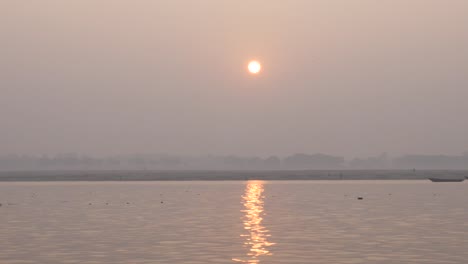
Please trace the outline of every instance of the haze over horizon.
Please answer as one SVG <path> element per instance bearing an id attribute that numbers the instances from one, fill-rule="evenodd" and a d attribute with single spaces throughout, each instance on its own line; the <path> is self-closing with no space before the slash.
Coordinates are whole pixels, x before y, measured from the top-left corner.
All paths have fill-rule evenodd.
<path id="1" fill-rule="evenodd" d="M 323 153 L 348 157 L 376 156 L 383 152 L 396 156 L 407 154 L 460 154 L 468 150 L 468 122 L 465 116 L 468 111 L 468 1 L 414 0 L 351 1 L 327 0 L 278 1 L 262 0 L 245 2 L 208 0 L 190 1 L 51 0 L 29 1 L 4 0 L 0 4 L 0 123 L 0 156 L 12 153 L 37 155 L 74 152 L 100 156 L 134 153 L 169 153 L 188 155 L 286 156 L 295 153 Z M 262 62 L 262 72 L 257 76 L 248 75 L 246 63 L 253 58 Z"/>

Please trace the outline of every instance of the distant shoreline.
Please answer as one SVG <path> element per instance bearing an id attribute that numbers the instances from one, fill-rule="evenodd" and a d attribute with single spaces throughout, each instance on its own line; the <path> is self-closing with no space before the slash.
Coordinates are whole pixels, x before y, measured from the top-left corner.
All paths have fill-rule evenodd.
<path id="1" fill-rule="evenodd" d="M 468 170 L 362 170 L 287 170 L 265 171 L 248 171 L 242 170 L 236 171 L 232 170 L 228 171 L 203 170 L 181 171 L 151 171 L 139 170 L 117 171 L 51 171 L 39 170 L 41 171 L 0 171 L 0 182 L 29 182 L 56 181 L 234 181 L 257 180 L 266 180 L 270 181 L 281 180 L 425 180 L 431 177 L 443 177 L 460 178 L 468 176 Z"/>

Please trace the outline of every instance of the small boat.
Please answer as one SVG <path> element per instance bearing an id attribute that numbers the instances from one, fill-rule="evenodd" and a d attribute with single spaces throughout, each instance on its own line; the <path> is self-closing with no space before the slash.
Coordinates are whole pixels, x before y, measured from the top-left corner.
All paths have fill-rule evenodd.
<path id="1" fill-rule="evenodd" d="M 430 178 L 428 179 L 432 181 L 433 182 L 462 182 L 466 179 L 462 178 Z"/>

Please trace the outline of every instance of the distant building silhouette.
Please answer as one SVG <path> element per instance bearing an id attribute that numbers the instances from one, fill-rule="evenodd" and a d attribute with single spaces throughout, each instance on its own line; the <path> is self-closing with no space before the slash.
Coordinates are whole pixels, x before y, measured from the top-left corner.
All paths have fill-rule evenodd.
<path id="1" fill-rule="evenodd" d="M 386 153 L 382 153 L 380 156 L 376 157 L 371 157 L 364 159 L 360 158 L 356 158 L 350 161 L 349 160 L 348 167 L 350 169 L 388 169 L 390 165 L 390 162 Z"/>
<path id="2" fill-rule="evenodd" d="M 288 169 L 336 169 L 343 168 L 344 164 L 344 157 L 338 157 L 322 154 L 315 154 L 311 155 L 302 153 L 299 153 L 285 158 L 283 164 L 283 168 Z"/>
<path id="3" fill-rule="evenodd" d="M 162 154 L 144 154 L 124 155 L 98 158 L 72 153 L 58 154 L 54 156 L 43 155 L 39 156 L 23 155 L 10 155 L 0 156 L 0 170 L 6 171 L 23 170 L 283 170 L 318 170 L 341 169 L 367 169 L 371 170 L 392 169 L 406 169 L 410 170 L 429 169 L 450 169 L 461 170 L 468 169 L 468 151 L 459 156 L 441 155 L 407 155 L 390 159 L 385 152 L 378 157 L 360 158 L 355 158 L 346 162 L 343 157 L 321 154 L 311 154 L 299 153 L 283 158 L 272 156 L 265 158 L 258 157 L 226 156 L 182 156 Z"/>
<path id="4" fill-rule="evenodd" d="M 276 156 L 271 156 L 264 160 L 264 165 L 265 169 L 274 170 L 280 169 L 281 167 L 281 159 Z"/>
<path id="5" fill-rule="evenodd" d="M 393 164 L 393 168 L 408 169 L 468 169 L 468 155 L 464 154 L 460 156 L 436 155 L 408 155 L 400 157 L 394 159 Z"/>

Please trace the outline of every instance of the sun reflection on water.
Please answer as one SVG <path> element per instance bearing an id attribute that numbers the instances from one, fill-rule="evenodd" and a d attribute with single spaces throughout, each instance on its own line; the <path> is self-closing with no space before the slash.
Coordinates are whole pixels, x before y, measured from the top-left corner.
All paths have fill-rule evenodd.
<path id="1" fill-rule="evenodd" d="M 265 216 L 264 207 L 264 195 L 263 197 L 264 189 L 263 182 L 256 181 L 252 182 L 248 182 L 243 196 L 242 197 L 242 202 L 245 208 L 240 212 L 243 212 L 243 223 L 246 233 L 240 235 L 245 238 L 244 247 L 248 249 L 247 256 L 246 258 L 234 258 L 233 261 L 244 263 L 260 263 L 259 257 L 273 254 L 267 249 L 274 244 L 276 244 L 268 241 L 270 237 L 269 231 L 262 224 L 264 214 Z"/>

